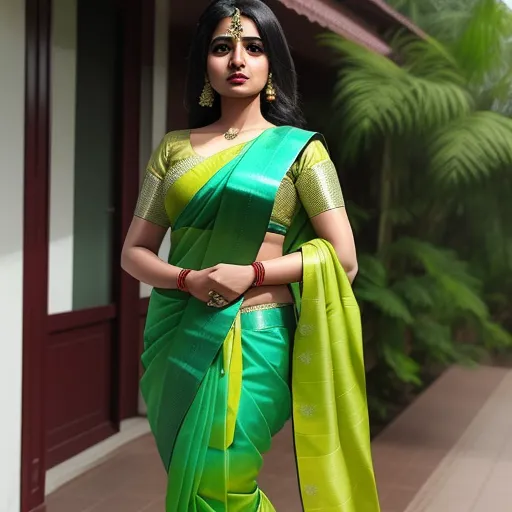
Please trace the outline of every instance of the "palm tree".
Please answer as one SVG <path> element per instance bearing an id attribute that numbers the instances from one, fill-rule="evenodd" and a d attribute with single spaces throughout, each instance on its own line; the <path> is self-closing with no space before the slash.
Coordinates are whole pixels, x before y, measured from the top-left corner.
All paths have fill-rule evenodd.
<path id="1" fill-rule="evenodd" d="M 391 39 L 395 59 L 390 60 L 331 34 L 322 35 L 319 42 L 333 50 L 339 69 L 333 97 L 334 114 L 331 127 L 339 142 L 339 156 L 346 168 L 358 166 L 356 162 L 378 160 L 377 171 L 364 175 L 374 203 L 379 205 L 376 222 L 366 224 L 372 234 L 366 255 L 362 253 L 356 291 L 363 307 L 368 345 L 378 356 L 377 361 L 404 381 L 419 384 L 421 374 L 420 361 L 431 360 L 447 363 L 456 360 L 473 360 L 483 348 L 512 346 L 512 336 L 490 316 L 489 297 L 484 294 L 492 277 L 496 284 L 508 269 L 507 276 L 512 275 L 512 229 L 505 219 L 512 217 L 509 195 L 506 211 L 501 204 L 512 191 L 512 120 L 504 114 L 510 106 L 510 86 L 512 82 L 512 60 L 505 61 L 504 56 L 511 54 L 512 16 L 499 0 L 427 0 L 420 2 L 396 0 L 417 21 L 423 17 L 428 27 L 441 29 L 449 19 L 452 30 L 443 32 L 443 38 L 420 40 L 399 34 Z M 470 333 L 477 343 L 467 344 L 454 342 L 461 332 Z M 503 280 L 497 288 L 490 287 L 495 300 L 503 302 Z M 489 246 L 475 252 L 475 241 L 485 234 Z M 501 233 L 507 241 L 496 256 L 497 239 Z M 492 219 L 482 207 L 488 200 L 496 218 Z M 484 216 L 487 225 L 475 221 Z M 442 3 L 450 7 L 441 11 Z"/>

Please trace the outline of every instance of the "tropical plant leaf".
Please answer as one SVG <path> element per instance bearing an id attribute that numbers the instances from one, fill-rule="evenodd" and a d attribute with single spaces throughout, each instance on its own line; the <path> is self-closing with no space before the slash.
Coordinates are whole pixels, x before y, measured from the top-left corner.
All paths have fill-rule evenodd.
<path id="1" fill-rule="evenodd" d="M 427 349 L 429 357 L 445 364 L 449 364 L 458 360 L 458 353 L 452 335 L 450 326 L 441 324 L 429 317 L 422 317 L 417 319 L 412 327 L 415 340 L 415 346 L 418 341 Z"/>
<path id="2" fill-rule="evenodd" d="M 467 263 L 460 260 L 454 251 L 439 247 L 425 241 L 410 237 L 402 237 L 391 245 L 388 249 L 389 255 L 393 257 L 401 257 L 418 263 L 423 270 L 433 277 L 437 277 L 441 275 L 452 275 L 465 284 L 473 288 L 478 288 L 480 284 L 479 280 L 474 277 L 469 273 Z"/>
<path id="3" fill-rule="evenodd" d="M 490 349 L 503 349 L 512 347 L 512 333 L 509 332 L 497 323 L 490 321 L 482 322 L 482 330 L 481 335 L 485 346 Z"/>
<path id="4" fill-rule="evenodd" d="M 420 376 L 420 365 L 412 358 L 404 353 L 402 349 L 394 347 L 393 345 L 385 345 L 383 348 L 383 355 L 386 362 L 401 381 L 419 386 L 422 382 Z"/>
<path id="5" fill-rule="evenodd" d="M 435 133 L 430 146 L 430 171 L 440 184 L 460 184 L 487 179 L 497 170 L 512 166 L 512 120 L 493 112 L 486 111 L 474 113 L 468 116 L 456 119 Z"/>
<path id="6" fill-rule="evenodd" d="M 489 315 L 488 309 L 485 303 L 479 295 L 479 294 L 455 277 L 445 274 L 447 275 L 438 276 L 438 280 L 446 295 L 450 298 L 453 307 L 462 312 L 467 312 L 471 313 L 480 319 L 486 319 Z"/>
<path id="7" fill-rule="evenodd" d="M 407 324 L 412 323 L 413 319 L 409 310 L 403 299 L 392 290 L 388 288 L 376 285 L 364 278 L 358 278 L 354 291 L 357 300 L 369 303 L 386 315 L 390 317 L 401 321 Z"/>
<path id="8" fill-rule="evenodd" d="M 367 253 L 358 255 L 358 280 L 362 277 L 374 284 L 381 287 L 385 287 L 387 284 L 387 271 L 383 263 L 375 256 L 374 256 Z"/>
<path id="9" fill-rule="evenodd" d="M 422 16 L 420 24 L 425 31 L 444 43 L 453 44 L 461 35 L 472 16 L 472 11 L 466 8 L 462 9 L 450 9 L 446 8 L 441 11 L 431 12 Z"/>
<path id="10" fill-rule="evenodd" d="M 466 72 L 466 76 L 472 80 L 482 80 L 491 69 L 502 66 L 502 53 L 504 41 L 512 36 L 512 23 L 510 12 L 503 2 L 492 0 L 478 0 L 472 10 L 472 14 L 464 31 L 454 44 L 453 51 L 457 60 Z"/>
<path id="11" fill-rule="evenodd" d="M 461 261 L 454 252 L 439 248 L 420 240 L 404 237 L 393 244 L 389 250 L 390 254 L 407 258 L 420 264 L 424 271 L 436 280 L 437 285 L 442 292 L 442 300 L 444 304 L 450 304 L 455 311 L 470 313 L 481 319 L 488 318 L 488 309 L 479 294 L 481 290 L 481 284 L 479 280 L 470 274 L 467 263 Z"/>
<path id="12" fill-rule="evenodd" d="M 398 55 L 403 68 L 413 75 L 419 77 L 424 78 L 438 82 L 444 82 L 456 84 L 463 88 L 465 87 L 466 81 L 457 61 L 450 51 L 442 44 L 431 36 L 424 39 L 399 31 L 392 39 L 390 43 L 394 51 Z"/>
<path id="13" fill-rule="evenodd" d="M 418 277 L 407 275 L 393 284 L 392 289 L 398 294 L 404 298 L 406 302 L 415 307 L 424 308 L 428 308 L 433 306 L 435 302 L 435 297 L 432 293 L 428 281 L 424 276 Z"/>
<path id="14" fill-rule="evenodd" d="M 320 44 L 329 47 L 338 55 L 342 66 L 334 89 L 333 106 L 342 122 L 345 156 L 349 160 L 354 160 L 361 151 L 377 138 L 392 136 L 399 137 L 408 134 L 422 134 L 435 127 L 442 126 L 453 119 L 467 114 L 473 108 L 470 94 L 459 83 L 455 83 L 456 72 L 451 74 L 452 80 L 446 78 L 450 73 L 446 71 L 443 80 L 430 80 L 410 73 L 382 55 L 372 52 L 334 34 L 322 34 L 319 38 Z M 446 65 L 446 57 L 438 52 L 439 60 Z M 437 69 L 442 69 L 440 63 Z"/>

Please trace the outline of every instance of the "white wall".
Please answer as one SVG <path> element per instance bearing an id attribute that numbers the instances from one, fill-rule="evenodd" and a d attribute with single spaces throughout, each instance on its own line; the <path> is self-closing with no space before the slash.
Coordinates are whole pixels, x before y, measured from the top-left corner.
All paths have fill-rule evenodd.
<path id="1" fill-rule="evenodd" d="M 51 60 L 51 108 L 50 209 L 50 235 L 48 304 L 49 314 L 71 311 L 73 307 L 73 259 L 74 203 L 76 94 L 77 0 L 53 0 Z"/>
<path id="2" fill-rule="evenodd" d="M 0 400 L 2 415 L 0 426 L 0 512 L 18 512 L 20 507 L 21 415 L 22 333 L 22 288 L 23 226 L 24 144 L 24 89 L 25 2 L 18 0 L 0 0 L 0 83 L 0 309 L 0 335 L 2 363 L 0 374 Z"/>

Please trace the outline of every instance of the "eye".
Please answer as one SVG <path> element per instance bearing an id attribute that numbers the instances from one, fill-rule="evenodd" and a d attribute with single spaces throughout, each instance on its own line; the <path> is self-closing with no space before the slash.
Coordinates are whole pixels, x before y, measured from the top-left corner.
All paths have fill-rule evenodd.
<path id="1" fill-rule="evenodd" d="M 251 53 L 264 53 L 263 47 L 256 43 L 250 43 L 247 47 L 247 51 Z"/>
<path id="2" fill-rule="evenodd" d="M 220 43 L 213 46 L 211 51 L 215 54 L 226 53 L 230 51 L 230 47 L 225 43 Z"/>

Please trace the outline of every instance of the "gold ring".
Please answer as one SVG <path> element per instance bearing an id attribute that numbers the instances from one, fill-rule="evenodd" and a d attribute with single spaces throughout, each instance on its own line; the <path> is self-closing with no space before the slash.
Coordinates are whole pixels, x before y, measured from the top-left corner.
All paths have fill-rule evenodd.
<path id="1" fill-rule="evenodd" d="M 220 294 L 214 291 L 215 290 L 211 290 L 207 293 L 211 299 L 207 304 L 208 306 L 213 307 L 221 308 L 224 307 L 229 304 L 229 301 L 224 297 Z"/>

